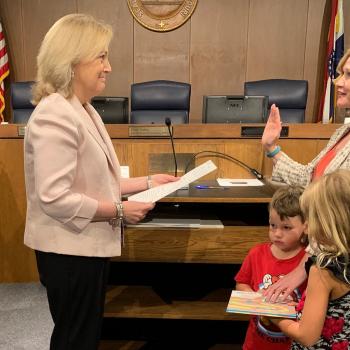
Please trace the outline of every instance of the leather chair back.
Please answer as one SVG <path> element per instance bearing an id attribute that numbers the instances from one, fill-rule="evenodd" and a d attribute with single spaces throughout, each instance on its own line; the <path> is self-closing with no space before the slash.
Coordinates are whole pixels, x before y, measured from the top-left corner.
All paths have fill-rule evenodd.
<path id="1" fill-rule="evenodd" d="M 308 90 L 308 81 L 304 80 L 274 79 L 245 82 L 244 87 L 244 95 L 263 95 L 268 96 L 269 100 L 268 106 L 269 110 L 272 104 L 276 104 L 280 111 L 282 122 L 289 123 L 303 123 L 305 120 L 305 111 L 307 102 Z"/>
<path id="2" fill-rule="evenodd" d="M 92 99 L 91 103 L 98 113 L 105 124 L 124 124 L 129 122 L 129 101 L 128 97 L 123 97 L 101 96 L 97 96 Z"/>
<path id="3" fill-rule="evenodd" d="M 31 102 L 32 98 L 32 92 L 31 90 L 34 83 L 33 81 L 26 81 L 22 82 L 15 82 L 11 83 L 11 102 L 13 113 L 13 123 L 18 124 L 26 124 L 28 121 L 35 107 Z"/>
<path id="4" fill-rule="evenodd" d="M 130 123 L 135 124 L 164 124 L 167 117 L 171 119 L 172 124 L 180 124 L 189 122 L 190 99 L 191 91 L 191 85 L 187 83 L 163 80 L 156 80 L 139 83 L 135 83 L 131 85 L 131 106 Z"/>

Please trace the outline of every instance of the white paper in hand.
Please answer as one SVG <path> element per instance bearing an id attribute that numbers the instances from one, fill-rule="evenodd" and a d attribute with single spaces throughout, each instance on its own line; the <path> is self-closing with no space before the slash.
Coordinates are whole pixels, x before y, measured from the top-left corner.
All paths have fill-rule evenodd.
<path id="1" fill-rule="evenodd" d="M 173 192 L 204 176 L 217 168 L 215 164 L 210 160 L 195 168 L 181 177 L 178 181 L 169 183 L 152 188 L 147 190 L 128 197 L 128 201 L 149 202 L 155 202 Z"/>

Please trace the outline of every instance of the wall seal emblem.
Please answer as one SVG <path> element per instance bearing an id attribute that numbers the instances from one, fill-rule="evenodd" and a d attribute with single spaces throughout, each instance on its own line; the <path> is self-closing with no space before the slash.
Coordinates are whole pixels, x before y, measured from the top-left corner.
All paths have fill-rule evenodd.
<path id="1" fill-rule="evenodd" d="M 198 0 L 185 0 L 181 1 L 177 0 L 127 0 L 128 6 L 134 18 L 143 26 L 151 30 L 161 32 L 170 31 L 179 27 L 189 19 L 195 9 Z"/>

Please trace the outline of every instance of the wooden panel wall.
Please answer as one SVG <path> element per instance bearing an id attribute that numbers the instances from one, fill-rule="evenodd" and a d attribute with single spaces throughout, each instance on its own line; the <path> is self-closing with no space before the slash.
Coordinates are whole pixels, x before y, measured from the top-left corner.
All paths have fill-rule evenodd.
<path id="1" fill-rule="evenodd" d="M 161 79 L 174 80 L 188 82 L 190 77 L 189 72 L 189 58 L 190 36 L 190 22 L 188 22 L 176 30 L 164 33 L 154 32 L 147 30 L 136 21 L 134 24 L 134 81 L 137 82 Z"/>
<path id="2" fill-rule="evenodd" d="M 248 80 L 283 77 L 293 79 L 303 79 L 304 57 L 304 51 L 306 35 L 308 6 L 308 2 L 303 0 L 286 1 L 266 0 L 262 1 L 256 0 L 252 0 L 249 13 L 249 21 L 255 25 L 249 25 L 247 49 L 247 60 L 246 79 Z"/>
<path id="3" fill-rule="evenodd" d="M 191 46 L 191 61 L 192 107 L 191 121 L 200 122 L 202 113 L 202 95 L 229 94 L 241 94 L 243 91 L 243 85 L 245 78 L 247 48 L 246 44 L 248 27 L 248 23 L 249 1 L 241 0 L 236 1 L 224 0 L 219 0 L 214 2 L 209 0 L 202 0 L 192 17 Z"/>
<path id="4" fill-rule="evenodd" d="M 7 102 L 9 82 L 35 79 L 36 57 L 42 38 L 49 28 L 59 17 L 72 12 L 86 12 L 103 19 L 114 27 L 115 34 L 110 50 L 110 55 L 113 71 L 110 76 L 104 95 L 129 96 L 131 83 L 155 79 L 170 79 L 192 83 L 191 113 L 190 118 L 191 122 L 201 122 L 202 106 L 202 96 L 208 94 L 242 94 L 244 81 L 276 77 L 296 79 L 307 79 L 310 85 L 307 112 L 307 121 L 312 122 L 316 114 L 322 78 L 325 42 L 328 28 L 330 0 L 198 0 L 198 5 L 191 19 L 178 29 L 165 33 L 159 33 L 148 30 L 132 19 L 125 0 L 105 0 L 102 7 L 98 2 L 91 0 L 80 0 L 44 1 L 0 0 L 0 12 L 8 44 L 11 69 L 11 77 L 6 81 Z M 345 46 L 350 48 L 350 39 L 347 35 L 350 31 L 350 0 L 344 0 L 345 32 Z M 8 108 L 6 118 L 10 119 Z"/>
<path id="5" fill-rule="evenodd" d="M 111 44 L 110 51 L 110 62 L 112 67 L 112 71 L 108 78 L 108 83 L 104 95 L 121 96 L 128 96 L 130 92 L 130 86 L 133 81 L 133 19 L 129 11 L 126 1 L 104 0 L 100 2 L 93 0 L 76 0 L 77 4 L 78 12 L 88 13 L 107 22 L 112 25 L 114 32 L 114 37 Z"/>

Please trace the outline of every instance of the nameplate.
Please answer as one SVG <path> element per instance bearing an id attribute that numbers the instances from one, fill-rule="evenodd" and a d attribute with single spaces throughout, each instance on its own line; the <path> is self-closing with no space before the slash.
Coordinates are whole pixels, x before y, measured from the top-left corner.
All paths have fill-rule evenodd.
<path id="1" fill-rule="evenodd" d="M 129 137 L 169 137 L 169 131 L 167 126 L 129 126 Z"/>
<path id="2" fill-rule="evenodd" d="M 18 136 L 24 137 L 25 135 L 26 126 L 18 126 L 17 129 Z"/>
<path id="3" fill-rule="evenodd" d="M 241 129 L 241 136 L 244 137 L 261 137 L 263 134 L 265 126 L 242 126 Z M 289 133 L 289 127 L 287 126 L 282 126 L 282 131 L 281 129 L 280 137 L 288 137 Z"/>

